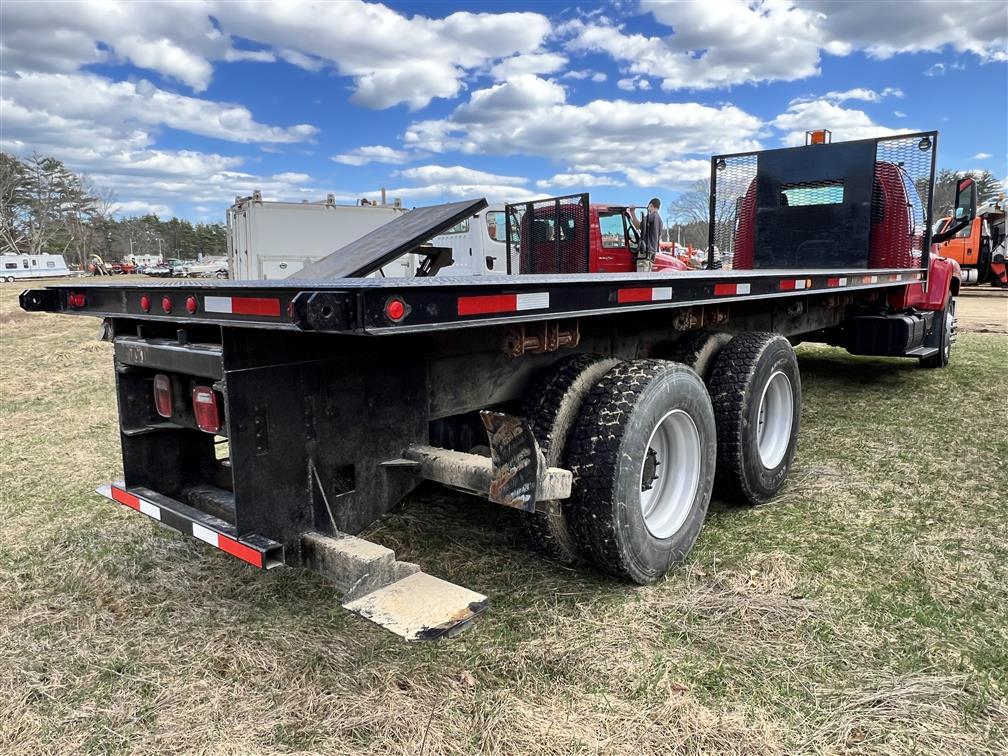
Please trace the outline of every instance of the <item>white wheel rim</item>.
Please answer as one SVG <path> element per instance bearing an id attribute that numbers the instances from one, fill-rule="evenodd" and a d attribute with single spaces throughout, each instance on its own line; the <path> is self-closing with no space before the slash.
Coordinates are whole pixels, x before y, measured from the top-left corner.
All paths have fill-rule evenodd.
<path id="1" fill-rule="evenodd" d="M 672 536 L 682 527 L 690 512 L 699 486 L 702 454 L 699 432 L 693 419 L 682 409 L 675 409 L 663 416 L 652 431 L 641 466 L 640 477 L 641 483 L 640 504 L 645 526 L 655 538 L 663 539 Z M 654 457 L 651 466 L 648 461 L 652 453 Z"/>
<path id="2" fill-rule="evenodd" d="M 793 390 L 789 379 L 782 371 L 776 371 L 770 377 L 764 388 L 760 401 L 757 425 L 757 447 L 760 460 L 766 469 L 774 469 L 781 463 L 789 446 L 793 421 Z"/>

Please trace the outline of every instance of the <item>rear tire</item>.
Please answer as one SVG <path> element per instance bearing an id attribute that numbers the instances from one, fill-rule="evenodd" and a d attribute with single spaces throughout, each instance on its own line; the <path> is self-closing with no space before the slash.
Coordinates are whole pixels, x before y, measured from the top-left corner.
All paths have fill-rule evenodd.
<path id="1" fill-rule="evenodd" d="M 738 335 L 721 352 L 713 369 L 709 383 L 717 425 L 717 472 L 714 496 L 755 505 L 762 503 L 776 495 L 785 481 L 793 459 L 800 427 L 801 391 L 800 375 L 794 349 L 785 337 L 772 333 L 753 332 Z"/>
<path id="2" fill-rule="evenodd" d="M 574 475 L 571 512 L 584 545 L 598 566 L 611 574 L 643 585 L 655 582 L 689 553 L 702 527 L 712 491 L 716 453 L 715 421 L 708 392 L 698 374 L 683 365 L 659 360 L 642 360 L 624 363 L 610 370 L 590 393 L 572 436 L 566 460 Z"/>
<path id="3" fill-rule="evenodd" d="M 731 334 L 721 332 L 701 331 L 694 331 L 686 334 L 674 343 L 668 355 L 664 355 L 668 360 L 682 364 L 694 370 L 706 383 L 709 379 L 713 366 L 720 351 L 732 338 Z"/>
<path id="4" fill-rule="evenodd" d="M 590 354 L 577 354 L 560 359 L 537 376 L 529 390 L 521 412 L 528 422 L 548 466 L 555 467 L 564 465 L 569 438 L 580 411 L 582 403 L 605 373 L 621 362 L 617 359 Z M 569 501 L 546 501 L 547 512 L 521 513 L 523 527 L 536 548 L 548 558 L 566 565 L 574 564 L 581 559 L 582 549 L 575 534 L 571 529 L 568 515 Z"/>

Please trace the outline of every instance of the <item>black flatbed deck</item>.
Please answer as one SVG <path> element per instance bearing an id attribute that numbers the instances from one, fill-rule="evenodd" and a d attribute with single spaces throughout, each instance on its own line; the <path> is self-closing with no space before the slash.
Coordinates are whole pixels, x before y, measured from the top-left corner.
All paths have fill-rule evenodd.
<path id="1" fill-rule="evenodd" d="M 604 315 L 654 309 L 670 309 L 727 302 L 751 301 L 904 286 L 924 281 L 925 269 L 779 269 L 709 270 L 650 273 L 564 274 L 480 277 L 354 278 L 260 281 L 198 280 L 189 279 L 118 282 L 65 282 L 23 292 L 20 302 L 25 309 L 105 317 L 224 325 L 256 328 L 366 334 L 403 333 L 474 327 L 482 325 Z M 402 303 L 402 318 L 391 317 L 399 308 L 388 309 L 391 302 Z M 71 305 L 70 295 L 84 295 L 84 304 Z M 161 305 L 165 296 L 171 301 L 169 312 Z M 190 299 L 195 301 L 192 313 L 185 307 Z M 147 311 L 141 306 L 143 296 L 149 301 Z"/>

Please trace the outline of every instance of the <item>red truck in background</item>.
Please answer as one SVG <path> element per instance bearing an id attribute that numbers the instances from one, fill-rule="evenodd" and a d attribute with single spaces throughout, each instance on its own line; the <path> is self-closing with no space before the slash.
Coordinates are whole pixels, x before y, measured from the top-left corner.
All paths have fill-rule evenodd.
<path id="1" fill-rule="evenodd" d="M 605 273 L 636 272 L 640 238 L 629 206 L 591 203 L 588 193 L 507 205 L 507 240 L 509 249 L 520 248 L 516 259 L 509 259 L 509 273 L 531 274 L 540 273 Z M 668 252 L 658 252 L 653 262 L 653 272 L 690 270 L 687 265 Z M 517 244 L 518 239 L 528 239 L 531 243 Z"/>

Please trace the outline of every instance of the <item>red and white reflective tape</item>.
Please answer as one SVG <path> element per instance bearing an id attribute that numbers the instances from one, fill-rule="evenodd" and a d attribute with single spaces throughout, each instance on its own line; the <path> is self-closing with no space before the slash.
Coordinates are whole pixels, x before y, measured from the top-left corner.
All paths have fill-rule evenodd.
<path id="1" fill-rule="evenodd" d="M 544 309 L 548 309 L 550 305 L 550 297 L 549 292 L 534 292 L 530 293 L 485 295 L 459 297 L 457 304 L 458 315 L 463 316 L 514 312 Z"/>
<path id="2" fill-rule="evenodd" d="M 197 538 L 258 568 L 264 568 L 264 558 L 262 553 L 243 544 L 235 539 L 199 524 L 168 510 L 164 510 L 156 504 L 134 494 L 114 484 L 107 484 L 98 488 L 97 492 L 109 499 L 142 513 L 183 533 Z"/>
<path id="3" fill-rule="evenodd" d="M 748 283 L 719 283 L 714 285 L 714 296 L 726 296 L 745 295 L 751 293 L 751 285 Z"/>
<path id="4" fill-rule="evenodd" d="M 122 489 L 115 486 L 108 486 L 109 492 L 107 496 L 117 502 L 131 508 L 161 522 L 161 508 L 154 504 Z M 100 492 L 105 493 L 100 488 Z"/>
<path id="5" fill-rule="evenodd" d="M 848 277 L 832 277 L 827 280 L 827 287 L 843 287 L 848 285 Z"/>
<path id="6" fill-rule="evenodd" d="M 807 286 L 807 280 L 803 278 L 798 279 L 781 279 L 779 286 L 780 290 L 788 291 L 795 290 L 804 290 Z"/>
<path id="7" fill-rule="evenodd" d="M 192 523 L 192 536 L 249 563 L 260 568 L 263 566 L 263 558 L 261 553 L 244 545 L 232 538 L 195 523 Z"/>
<path id="8" fill-rule="evenodd" d="M 257 315 L 278 317 L 281 311 L 280 300 L 276 298 L 205 296 L 203 306 L 205 312 L 241 315 Z"/>
<path id="9" fill-rule="evenodd" d="M 637 288 L 626 288 L 617 290 L 617 303 L 635 303 L 646 302 L 669 301 L 672 299 L 672 291 L 671 287 L 641 287 Z"/>

